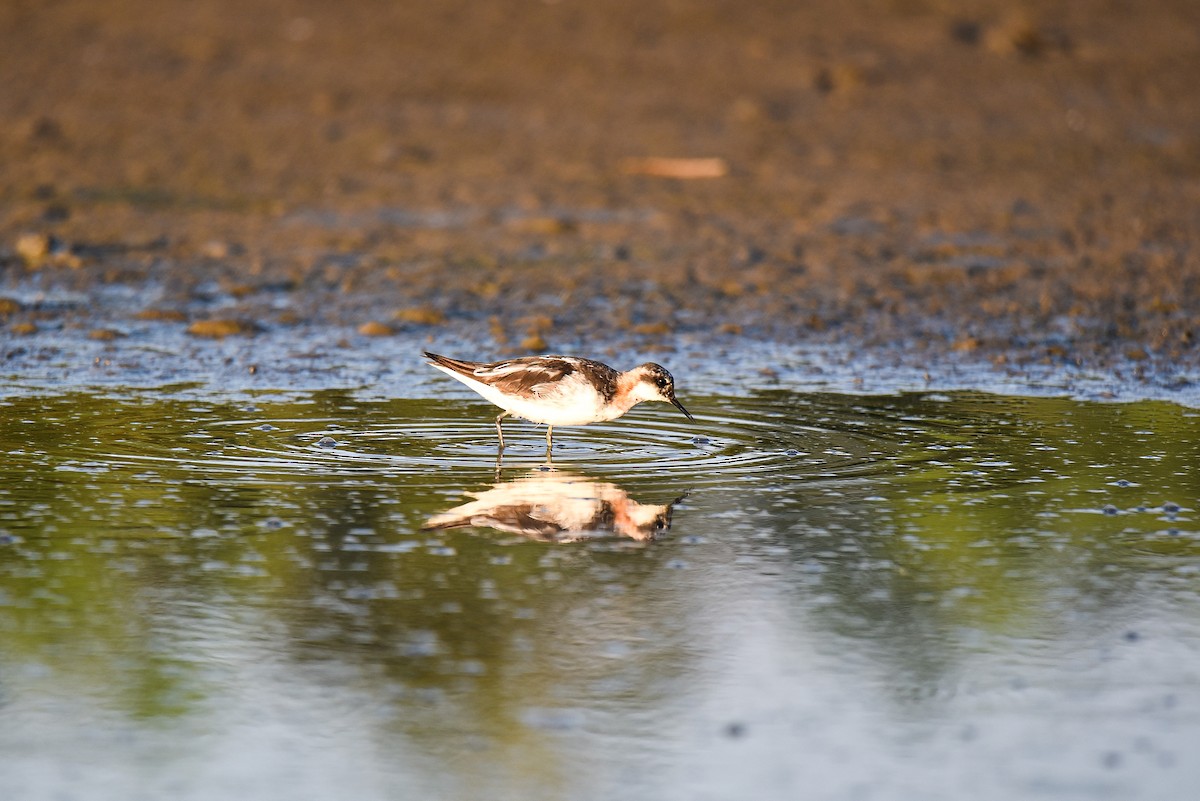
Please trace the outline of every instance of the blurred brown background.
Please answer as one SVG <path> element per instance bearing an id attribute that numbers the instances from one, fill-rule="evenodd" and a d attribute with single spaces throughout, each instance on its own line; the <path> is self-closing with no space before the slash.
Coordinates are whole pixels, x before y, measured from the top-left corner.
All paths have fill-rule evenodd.
<path id="1" fill-rule="evenodd" d="M 0 9 L 0 225 L 7 281 L 40 269 L 73 286 L 157 277 L 173 289 L 164 301 L 195 317 L 195 286 L 215 280 L 265 326 L 279 322 L 255 296 L 267 285 L 295 293 L 289 318 L 355 322 L 421 307 L 468 326 L 493 317 L 519 341 L 530 313 L 550 318 L 530 327 L 552 344 L 557 332 L 587 333 L 601 305 L 620 327 L 652 337 L 690 328 L 783 337 L 849 337 L 884 343 L 926 341 L 995 359 L 1191 359 L 1197 309 L 1200 214 L 1200 5 L 1192 0 L 1033 2 L 902 0 L 797 3 L 489 0 L 485 2 L 8 1 Z M 697 159 L 713 177 L 672 177 L 695 163 L 636 161 L 651 157 Z"/>

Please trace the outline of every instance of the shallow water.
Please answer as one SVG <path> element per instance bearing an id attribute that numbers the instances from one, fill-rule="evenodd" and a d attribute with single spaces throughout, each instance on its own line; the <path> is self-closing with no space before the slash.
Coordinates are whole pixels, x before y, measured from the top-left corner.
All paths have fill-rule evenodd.
<path id="1" fill-rule="evenodd" d="M 553 467 L 546 466 L 541 429 L 510 422 L 510 446 L 497 473 L 490 406 L 458 400 L 366 400 L 340 392 L 211 400 L 188 386 L 171 390 L 6 397 L 0 408 L 0 778 L 0 799 L 413 798 L 569 799 L 838 798 L 1187 798 L 1200 778 L 1200 523 L 1200 415 L 1167 403 L 1106 404 L 965 394 L 862 397 L 762 392 L 745 398 L 687 397 L 696 426 L 668 408 L 642 407 L 615 424 L 557 431 Z"/>

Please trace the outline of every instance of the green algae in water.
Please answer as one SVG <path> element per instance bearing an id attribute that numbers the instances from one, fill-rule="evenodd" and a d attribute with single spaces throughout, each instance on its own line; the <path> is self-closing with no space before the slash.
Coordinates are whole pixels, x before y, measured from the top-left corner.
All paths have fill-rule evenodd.
<path id="1" fill-rule="evenodd" d="M 328 391 L 299 398 L 214 403 L 170 394 L 17 397 L 0 402 L 0 796 L 125 798 L 138 791 L 184 798 L 239 797 L 640 798 L 847 796 L 957 798 L 1072 797 L 1168 798 L 1200 780 L 1193 753 L 1200 740 L 1200 429 L 1195 412 L 1164 403 L 1100 404 L 966 394 L 860 398 L 768 392 L 745 398 L 688 398 L 699 423 L 691 427 L 668 410 L 642 409 L 611 425 L 561 430 L 550 469 L 539 429 L 517 423 L 499 472 L 489 406 L 421 400 L 365 401 Z"/>

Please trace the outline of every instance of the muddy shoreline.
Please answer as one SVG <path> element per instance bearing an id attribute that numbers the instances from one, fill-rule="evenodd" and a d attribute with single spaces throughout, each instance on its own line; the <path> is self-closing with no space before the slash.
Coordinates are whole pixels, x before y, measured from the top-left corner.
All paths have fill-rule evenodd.
<path id="1" fill-rule="evenodd" d="M 703 377 L 724 360 L 763 385 L 780 378 L 852 391 L 896 370 L 895 386 L 1036 388 L 1047 382 L 1079 396 L 1197 400 L 1200 371 L 1200 113 L 1190 75 L 1200 74 L 1200 8 L 1182 0 L 1137 4 L 1066 2 L 1027 8 L 1011 3 L 861 2 L 852 14 L 836 3 L 682 6 L 620 2 L 440 4 L 436 11 L 363 2 L 330 9 L 314 4 L 158 4 L 9 3 L 0 14 L 0 220 L 0 370 L 15 384 L 83 381 L 87 368 L 127 364 L 130 385 L 163 373 L 218 383 L 311 352 L 319 342 L 331 380 L 348 380 L 346 362 L 395 359 L 429 342 L 489 355 L 578 348 L 626 359 L 673 350 Z M 642 160 L 657 157 L 705 160 L 709 177 L 682 178 Z M 836 371 L 795 354 L 826 352 Z M 756 362 L 779 348 L 784 370 Z"/>

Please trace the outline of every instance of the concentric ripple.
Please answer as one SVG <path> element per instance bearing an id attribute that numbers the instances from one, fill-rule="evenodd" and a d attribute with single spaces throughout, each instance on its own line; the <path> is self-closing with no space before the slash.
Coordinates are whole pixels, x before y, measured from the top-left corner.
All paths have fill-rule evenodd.
<path id="1" fill-rule="evenodd" d="M 420 476 L 439 484 L 455 471 L 492 470 L 497 464 L 497 441 L 490 407 L 471 402 L 453 403 L 386 401 L 342 405 L 333 416 L 323 407 L 310 417 L 295 414 L 295 404 L 262 404 L 250 409 L 190 403 L 184 408 L 138 408 L 138 420 L 122 420 L 119 414 L 105 414 L 77 453 L 81 463 L 178 470 L 192 477 L 236 474 L 247 480 L 280 480 L 335 476 Z M 772 476 L 830 478 L 870 475 L 895 451 L 893 440 L 864 429 L 815 405 L 791 415 L 768 398 L 728 400 L 709 399 L 696 403 L 696 422 L 689 422 L 667 408 L 642 407 L 618 421 L 585 427 L 559 427 L 555 432 L 554 465 L 626 479 L 654 478 L 686 480 L 692 486 L 719 487 Z M 503 467 L 531 469 L 546 464 L 545 427 L 508 419 Z"/>
<path id="2" fill-rule="evenodd" d="M 101 471 L 119 466 L 177 473 L 187 481 L 232 474 L 246 481 L 275 481 L 328 476 L 425 476 L 433 484 L 455 481 L 451 472 L 495 469 L 498 451 L 491 406 L 470 402 L 402 401 L 354 402 L 328 393 L 308 399 L 271 403 L 268 398 L 253 405 L 188 401 L 146 403 L 137 398 L 30 398 L 18 403 L 41 406 L 29 411 L 30 426 L 56 430 L 44 439 L 60 445 L 61 469 Z M 870 410 L 855 409 L 829 398 L 766 395 L 749 398 L 711 398 L 694 401 L 696 422 L 687 421 L 670 409 L 644 405 L 619 420 L 587 427 L 559 427 L 554 434 L 553 464 L 601 474 L 609 478 L 659 478 L 688 481 L 691 486 L 722 487 L 766 477 L 846 478 L 874 475 L 898 456 L 900 442 L 911 443 L 915 435 L 934 435 L 931 429 Z M 546 463 L 545 427 L 510 419 L 505 424 L 504 468 L 531 469 Z"/>

